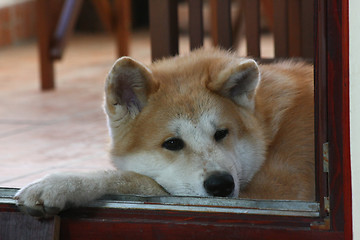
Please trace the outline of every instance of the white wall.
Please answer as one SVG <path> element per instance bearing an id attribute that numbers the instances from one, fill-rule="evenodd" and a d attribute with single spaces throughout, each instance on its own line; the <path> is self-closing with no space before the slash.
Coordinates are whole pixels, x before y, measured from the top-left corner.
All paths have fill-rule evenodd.
<path id="1" fill-rule="evenodd" d="M 360 163 L 360 44 L 360 13 L 359 15 L 360 4 L 360 0 L 349 0 L 349 29 L 350 35 L 349 37 L 350 41 L 349 46 L 350 68 L 350 138 L 351 146 L 352 192 L 353 224 L 353 235 L 354 239 L 360 239 Z"/>
<path id="2" fill-rule="evenodd" d="M 0 8 L 1 8 L 13 5 L 27 1 L 31 1 L 29 0 L 0 0 Z"/>

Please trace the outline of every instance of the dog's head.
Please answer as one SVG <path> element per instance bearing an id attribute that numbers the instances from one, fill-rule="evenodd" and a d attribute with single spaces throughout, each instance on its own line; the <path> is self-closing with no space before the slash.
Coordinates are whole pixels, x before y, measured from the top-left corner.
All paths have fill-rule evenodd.
<path id="1" fill-rule="evenodd" d="M 264 161 L 265 143 L 262 128 L 255 116 L 255 95 L 260 76 L 258 67 L 255 61 L 248 59 L 240 59 L 228 53 L 217 50 L 208 51 L 198 50 L 187 56 L 168 59 L 157 62 L 148 67 L 128 57 L 121 58 L 115 62 L 107 78 L 105 88 L 105 105 L 112 142 L 111 154 L 116 166 L 123 170 L 133 171 L 151 177 L 173 195 L 221 196 L 237 196 L 239 192 L 252 178 Z"/>

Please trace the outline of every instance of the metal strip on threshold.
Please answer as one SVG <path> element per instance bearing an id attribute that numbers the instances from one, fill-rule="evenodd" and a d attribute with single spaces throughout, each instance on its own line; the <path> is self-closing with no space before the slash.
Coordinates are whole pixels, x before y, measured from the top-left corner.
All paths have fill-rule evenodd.
<path id="1" fill-rule="evenodd" d="M 85 207 L 111 208 L 126 209 L 159 210 L 185 211 L 202 212 L 227 213 L 244 214 L 269 215 L 286 216 L 319 217 L 319 211 L 320 207 L 319 203 L 313 202 L 289 200 L 265 200 L 243 199 L 216 198 L 204 197 L 161 196 L 163 197 L 151 196 L 117 195 L 109 195 L 90 203 Z M 0 203 L 13 204 L 17 204 L 13 197 L 18 189 L 8 188 L 0 188 Z"/>

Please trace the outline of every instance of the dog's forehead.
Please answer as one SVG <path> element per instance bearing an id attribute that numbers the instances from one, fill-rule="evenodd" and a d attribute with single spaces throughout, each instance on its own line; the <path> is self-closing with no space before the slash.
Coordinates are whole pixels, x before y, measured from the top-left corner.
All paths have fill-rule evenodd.
<path id="1" fill-rule="evenodd" d="M 169 122 L 168 128 L 172 132 L 179 136 L 184 135 L 191 135 L 196 132 L 211 133 L 218 127 L 219 123 L 219 115 L 215 109 L 210 109 L 192 116 L 186 115 L 178 115 L 178 117 Z"/>

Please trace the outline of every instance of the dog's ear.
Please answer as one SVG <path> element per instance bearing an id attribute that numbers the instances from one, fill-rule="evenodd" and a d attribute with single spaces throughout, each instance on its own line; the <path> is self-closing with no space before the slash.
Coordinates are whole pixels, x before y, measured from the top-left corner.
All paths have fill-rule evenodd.
<path id="1" fill-rule="evenodd" d="M 260 79 L 260 75 L 259 68 L 257 64 L 254 60 L 250 59 L 246 59 L 239 62 L 230 64 L 219 72 L 208 84 L 209 89 L 216 92 L 221 95 L 229 98 L 239 105 L 252 110 L 254 109 L 254 101 L 255 91 L 257 86 Z"/>
<path id="2" fill-rule="evenodd" d="M 107 77 L 105 85 L 105 110 L 111 120 L 115 121 L 123 119 L 125 117 L 129 117 L 133 119 L 142 109 L 146 105 L 148 96 L 154 89 L 156 84 L 152 81 L 152 72 L 144 65 L 129 57 L 122 57 L 115 62 Z"/>

